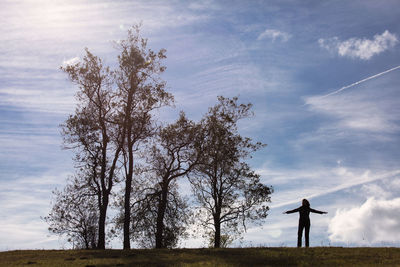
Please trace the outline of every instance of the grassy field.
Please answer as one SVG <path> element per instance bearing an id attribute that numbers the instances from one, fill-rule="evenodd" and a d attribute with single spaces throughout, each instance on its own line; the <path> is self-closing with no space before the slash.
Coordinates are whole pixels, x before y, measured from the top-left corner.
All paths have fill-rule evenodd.
<path id="1" fill-rule="evenodd" d="M 57 267 L 66 266 L 168 266 L 374 266 L 378 265 L 391 266 L 400 266 L 400 248 L 351 248 L 329 247 L 318 247 L 316 248 L 244 248 L 220 249 L 212 249 L 136 250 L 125 251 L 121 250 L 108 250 L 104 251 L 92 250 L 41 250 L 0 252 L 0 266 L 53 266 Z"/>

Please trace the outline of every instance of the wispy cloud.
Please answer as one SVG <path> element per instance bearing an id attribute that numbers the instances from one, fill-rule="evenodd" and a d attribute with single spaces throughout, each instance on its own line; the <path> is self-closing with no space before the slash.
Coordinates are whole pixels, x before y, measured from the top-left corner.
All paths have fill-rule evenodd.
<path id="1" fill-rule="evenodd" d="M 14 107 L 21 110 L 29 110 L 34 112 L 38 112 L 66 114 L 72 111 L 75 103 L 73 96 L 74 90 L 57 90 L 58 85 L 54 85 L 50 90 L 44 87 L 43 89 L 27 89 L 20 87 L 12 87 L 0 88 L 0 105 L 3 106 Z M 38 86 L 46 84 L 47 83 L 37 83 Z"/>
<path id="2" fill-rule="evenodd" d="M 358 58 L 364 60 L 369 60 L 375 55 L 379 54 L 395 46 L 399 42 L 397 36 L 393 34 L 387 30 L 380 34 L 376 34 L 373 39 L 359 38 L 351 38 L 344 41 L 340 41 L 338 37 L 335 37 L 327 39 L 319 39 L 318 42 L 321 47 L 333 52 L 338 53 L 339 56 L 354 58 Z"/>
<path id="3" fill-rule="evenodd" d="M 381 134 L 394 133 L 399 131 L 398 117 L 400 113 L 399 105 L 400 101 L 398 97 L 397 87 L 391 84 L 396 76 L 392 75 L 383 76 L 400 68 L 400 66 L 395 67 L 358 81 L 327 94 L 320 96 L 314 96 L 305 98 L 305 103 L 311 111 L 331 116 L 337 119 L 336 123 L 329 122 L 332 127 L 323 126 L 326 128 L 333 129 L 350 129 L 359 131 L 379 133 Z M 352 90 L 346 90 L 352 88 Z"/>
<path id="4" fill-rule="evenodd" d="M 36 248 L 34 249 L 52 248 L 59 245 L 57 241 L 57 237 L 49 235 L 47 230 L 48 226 L 45 222 L 40 219 L 41 216 L 46 216 L 50 206 L 51 191 L 56 187 L 64 184 L 64 179 L 58 178 L 62 176 L 66 177 L 71 174 L 58 168 L 58 172 L 54 170 L 39 176 L 34 175 L 22 177 L 15 173 L 13 179 L 0 179 L 0 200 L 2 212 L 0 223 L 0 234 L 2 238 L 0 241 L 0 250 L 21 249 Z"/>
<path id="5" fill-rule="evenodd" d="M 273 41 L 279 40 L 282 42 L 287 42 L 292 36 L 288 33 L 284 32 L 274 29 L 267 29 L 259 35 L 257 39 L 258 40 L 270 39 Z"/>
<path id="6" fill-rule="evenodd" d="M 396 109 L 395 103 L 389 103 L 381 99 L 373 99 L 373 97 L 367 97 L 351 95 L 352 96 L 347 95 L 342 97 L 321 98 L 315 97 L 307 99 L 307 104 L 309 104 L 312 111 L 332 116 L 338 120 L 336 122 L 330 122 L 332 127 L 324 127 L 329 130 L 333 128 L 346 129 L 379 133 L 392 133 L 397 132 L 400 128 L 396 120 L 400 110 Z"/>
<path id="7" fill-rule="evenodd" d="M 219 9 L 218 4 L 216 1 L 208 0 L 198 0 L 196 1 L 190 2 L 188 6 L 189 8 L 190 9 L 198 11 L 212 10 L 216 10 Z"/>

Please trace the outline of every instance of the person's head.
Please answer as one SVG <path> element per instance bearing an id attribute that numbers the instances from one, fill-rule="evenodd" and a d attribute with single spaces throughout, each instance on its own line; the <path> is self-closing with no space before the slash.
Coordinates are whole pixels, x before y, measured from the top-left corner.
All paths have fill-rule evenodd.
<path id="1" fill-rule="evenodd" d="M 307 199 L 303 199 L 302 201 L 302 205 L 305 206 L 309 207 L 310 205 L 309 201 Z"/>

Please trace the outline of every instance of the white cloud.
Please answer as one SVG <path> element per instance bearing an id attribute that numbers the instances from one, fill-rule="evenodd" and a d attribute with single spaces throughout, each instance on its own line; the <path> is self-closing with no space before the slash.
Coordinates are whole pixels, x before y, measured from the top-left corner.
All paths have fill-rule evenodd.
<path id="1" fill-rule="evenodd" d="M 78 57 L 74 57 L 63 61 L 62 66 L 65 66 L 63 67 L 67 66 L 74 65 L 80 62 L 80 58 Z"/>
<path id="2" fill-rule="evenodd" d="M 218 7 L 218 3 L 214 2 L 216 1 L 208 0 L 199 0 L 189 3 L 188 8 L 192 10 L 198 11 L 215 10 L 219 9 Z"/>
<path id="3" fill-rule="evenodd" d="M 400 198 L 396 198 L 389 200 L 377 200 L 372 197 L 360 206 L 348 209 L 339 209 L 329 224 L 330 240 L 334 242 L 340 242 L 364 244 L 375 244 L 385 242 L 397 242 L 400 238 L 400 232 L 397 230 L 400 229 L 400 213 L 398 212 L 400 208 Z"/>
<path id="4" fill-rule="evenodd" d="M 287 42 L 291 37 L 292 36 L 288 33 L 273 29 L 267 29 L 259 35 L 257 39 L 258 40 L 268 39 L 272 39 L 272 41 L 279 40 L 282 42 Z"/>
<path id="5" fill-rule="evenodd" d="M 351 38 L 344 41 L 340 41 L 338 37 L 334 37 L 329 39 L 319 39 L 318 42 L 321 47 L 326 49 L 330 51 L 337 52 L 341 56 L 353 58 L 358 58 L 364 60 L 368 60 L 374 56 L 383 52 L 388 49 L 393 47 L 399 42 L 397 36 L 393 34 L 386 30 L 381 35 L 377 34 L 371 39 L 367 39 Z"/>
<path id="6" fill-rule="evenodd" d="M 383 199 L 390 198 L 392 194 L 391 190 L 388 188 L 383 188 L 376 183 L 367 183 L 369 184 L 364 184 L 361 188 L 361 190 L 364 196 L 373 196 L 378 199 Z"/>

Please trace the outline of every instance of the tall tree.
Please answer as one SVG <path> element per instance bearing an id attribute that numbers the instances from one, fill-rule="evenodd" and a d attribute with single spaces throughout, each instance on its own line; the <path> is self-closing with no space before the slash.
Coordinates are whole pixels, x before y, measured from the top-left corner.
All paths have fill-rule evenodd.
<path id="1" fill-rule="evenodd" d="M 165 57 L 166 50 L 162 49 L 157 53 L 147 48 L 147 39 L 141 38 L 139 24 L 128 31 L 128 37 L 117 43 L 117 47 L 121 53 L 118 57 L 119 65 L 115 73 L 118 90 L 118 96 L 119 102 L 118 106 L 120 113 L 119 117 L 123 120 L 122 126 L 125 132 L 123 151 L 124 155 L 125 175 L 124 216 L 123 241 L 123 249 L 130 249 L 130 236 L 129 236 L 131 212 L 130 205 L 130 199 L 133 177 L 134 173 L 135 151 L 154 131 L 151 112 L 155 109 L 165 105 L 169 105 L 173 100 L 172 95 L 165 91 L 165 82 L 161 80 L 160 74 L 165 71 L 165 67 L 160 63 Z"/>
<path id="2" fill-rule="evenodd" d="M 219 248 L 221 244 L 221 233 L 223 229 L 237 232 L 241 229 L 246 229 L 246 222 L 255 222 L 266 217 L 269 209 L 266 203 L 270 201 L 272 188 L 260 183 L 260 176 L 254 172 L 244 160 L 252 155 L 251 153 L 263 147 L 261 143 L 253 143 L 250 138 L 241 136 L 238 132 L 237 125 L 238 121 L 251 115 L 251 104 L 237 104 L 237 97 L 231 99 L 219 97 L 219 103 L 210 109 L 202 121 L 204 138 L 202 159 L 195 169 L 195 174 L 188 177 L 200 206 L 200 213 L 198 217 L 203 226 L 210 228 L 214 236 L 214 247 Z"/>
<path id="3" fill-rule="evenodd" d="M 61 69 L 67 73 L 72 82 L 76 83 L 80 87 L 77 96 L 78 104 L 75 111 L 75 114 L 70 116 L 62 126 L 62 133 L 67 148 L 75 149 L 75 161 L 78 168 L 86 168 L 92 173 L 88 176 L 91 180 L 90 184 L 94 186 L 97 198 L 97 205 L 99 210 L 98 233 L 98 243 L 97 248 L 101 249 L 105 249 L 105 226 L 111 191 L 115 180 L 115 173 L 117 169 L 117 162 L 123 146 L 124 138 L 124 130 L 119 127 L 118 115 L 113 108 L 116 104 L 115 93 L 112 88 L 113 78 L 113 74 L 108 67 L 104 67 L 101 59 L 91 53 L 86 48 L 86 54 L 81 61 L 74 64 L 61 67 Z"/>

